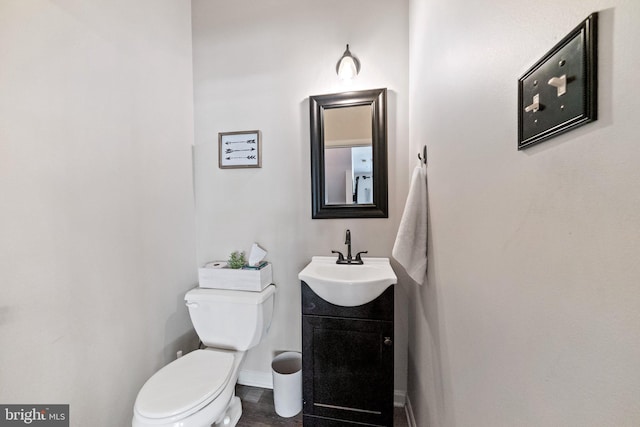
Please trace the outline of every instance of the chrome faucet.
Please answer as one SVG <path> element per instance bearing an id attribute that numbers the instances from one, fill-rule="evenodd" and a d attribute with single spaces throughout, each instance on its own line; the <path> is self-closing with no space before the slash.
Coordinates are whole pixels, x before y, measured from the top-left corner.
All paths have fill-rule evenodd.
<path id="1" fill-rule="evenodd" d="M 363 261 L 360 255 L 368 253 L 368 251 L 364 251 L 358 252 L 354 258 L 352 257 L 351 242 L 351 232 L 347 228 L 345 236 L 345 243 L 347 246 L 347 255 L 346 260 L 342 253 L 338 251 L 332 250 L 332 253 L 338 254 L 338 258 L 335 264 L 357 264 L 355 265 L 363 264 Z"/>

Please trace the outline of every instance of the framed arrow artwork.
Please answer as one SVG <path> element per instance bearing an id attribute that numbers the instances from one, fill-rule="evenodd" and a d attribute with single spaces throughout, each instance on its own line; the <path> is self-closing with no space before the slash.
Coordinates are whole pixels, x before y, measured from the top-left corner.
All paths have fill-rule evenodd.
<path id="1" fill-rule="evenodd" d="M 260 131 L 254 130 L 255 131 L 222 132 L 218 134 L 219 148 L 219 168 L 261 168 L 261 148 Z"/>

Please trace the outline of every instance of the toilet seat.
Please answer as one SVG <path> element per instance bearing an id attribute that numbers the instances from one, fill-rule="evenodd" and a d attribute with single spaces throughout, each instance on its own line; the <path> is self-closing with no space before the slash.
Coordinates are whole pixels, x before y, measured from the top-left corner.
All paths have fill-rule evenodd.
<path id="1" fill-rule="evenodd" d="M 186 417 L 198 411 L 210 403 L 223 391 L 234 371 L 234 352 L 208 349 L 194 351 L 168 364 L 151 377 L 144 385 L 139 393 L 134 406 L 134 411 L 140 416 L 150 420 L 174 419 Z"/>

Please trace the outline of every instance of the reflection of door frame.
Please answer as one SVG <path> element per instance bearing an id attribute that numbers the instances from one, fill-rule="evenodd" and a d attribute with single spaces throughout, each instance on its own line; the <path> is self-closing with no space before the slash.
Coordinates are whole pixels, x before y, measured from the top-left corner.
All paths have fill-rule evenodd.
<path id="1" fill-rule="evenodd" d="M 353 183 L 353 174 L 352 170 L 345 170 L 345 204 L 353 204 L 354 202 Z"/>

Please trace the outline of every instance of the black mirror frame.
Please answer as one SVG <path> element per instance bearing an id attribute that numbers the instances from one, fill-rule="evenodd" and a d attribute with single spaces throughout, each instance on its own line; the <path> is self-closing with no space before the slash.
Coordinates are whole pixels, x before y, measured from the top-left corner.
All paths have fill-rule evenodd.
<path id="1" fill-rule="evenodd" d="M 388 178 L 387 145 L 387 88 L 382 88 L 314 96 L 310 96 L 311 166 L 312 204 L 312 219 L 349 218 L 388 218 Z M 372 141 L 373 163 L 373 204 L 325 204 L 324 113 L 325 109 L 370 105 L 372 109 Z"/>

